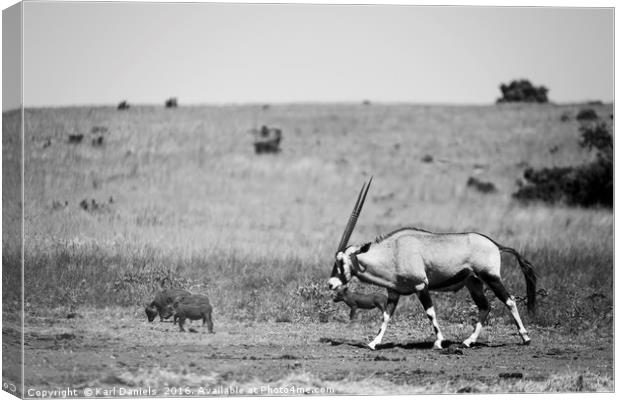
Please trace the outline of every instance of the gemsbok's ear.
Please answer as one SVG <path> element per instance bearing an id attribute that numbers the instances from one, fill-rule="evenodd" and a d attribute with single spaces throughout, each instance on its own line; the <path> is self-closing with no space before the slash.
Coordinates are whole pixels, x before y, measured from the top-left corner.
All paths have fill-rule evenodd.
<path id="1" fill-rule="evenodd" d="M 360 250 L 359 250 L 358 254 L 367 252 L 369 249 L 371 245 L 371 242 L 368 242 L 361 246 Z"/>

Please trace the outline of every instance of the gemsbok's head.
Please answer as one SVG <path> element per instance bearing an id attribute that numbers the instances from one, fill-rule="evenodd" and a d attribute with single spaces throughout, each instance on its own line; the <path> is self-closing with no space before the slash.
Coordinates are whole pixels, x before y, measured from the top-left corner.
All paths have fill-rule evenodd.
<path id="1" fill-rule="evenodd" d="M 355 256 L 361 249 L 356 246 L 348 246 L 348 242 L 353 231 L 358 218 L 361 212 L 369 188 L 372 181 L 372 176 L 366 186 L 365 182 L 360 191 L 351 215 L 346 226 L 336 253 L 336 259 L 332 271 L 331 276 L 328 281 L 329 290 L 335 290 L 348 283 L 351 278 L 351 272 L 353 268 L 359 269 L 359 265 Z"/>

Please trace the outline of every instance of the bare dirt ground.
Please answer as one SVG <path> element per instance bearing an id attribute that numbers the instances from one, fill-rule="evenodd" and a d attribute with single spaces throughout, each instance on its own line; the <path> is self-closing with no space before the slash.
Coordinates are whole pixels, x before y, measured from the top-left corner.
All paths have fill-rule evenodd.
<path id="1" fill-rule="evenodd" d="M 389 326 L 382 346 L 376 352 L 364 347 L 377 330 L 378 324 L 334 322 L 324 323 L 245 323 L 215 320 L 215 334 L 210 334 L 196 321 L 190 325 L 195 332 L 179 332 L 178 327 L 169 322 L 148 323 L 136 310 L 117 309 L 84 312 L 71 319 L 51 317 L 28 317 L 25 335 L 26 395 L 37 395 L 36 390 L 52 390 L 56 388 L 74 388 L 81 395 L 84 390 L 94 390 L 90 395 L 118 395 L 121 390 L 149 396 L 236 394 L 361 393 L 388 394 L 430 392 L 574 391 L 613 390 L 613 342 L 611 337 L 585 338 L 557 334 L 548 329 L 530 327 L 532 345 L 523 346 L 513 326 L 498 324 L 487 327 L 478 346 L 468 349 L 458 343 L 469 335 L 471 326 L 451 325 L 443 327 L 448 340 L 444 350 L 433 350 L 429 326 L 418 329 L 414 323 L 399 318 Z"/>

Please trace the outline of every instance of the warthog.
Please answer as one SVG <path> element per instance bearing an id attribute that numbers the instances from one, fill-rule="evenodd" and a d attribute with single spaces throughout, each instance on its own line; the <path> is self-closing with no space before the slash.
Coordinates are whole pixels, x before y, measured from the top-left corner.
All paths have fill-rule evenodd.
<path id="1" fill-rule="evenodd" d="M 254 145 L 256 154 L 267 153 L 276 153 L 280 151 L 280 143 L 282 139 L 282 130 L 278 128 L 274 128 L 263 125 L 260 130 L 254 129 L 251 131 L 254 136 Z"/>
<path id="2" fill-rule="evenodd" d="M 378 294 L 365 294 L 350 292 L 346 286 L 345 288 L 337 292 L 333 300 L 335 302 L 340 302 L 342 301 L 350 307 L 350 321 L 354 320 L 357 309 L 371 309 L 378 308 L 383 313 L 386 307 L 387 301 L 388 300 L 386 295 Z"/>
<path id="3" fill-rule="evenodd" d="M 176 300 L 187 296 L 191 296 L 191 293 L 182 289 L 163 289 L 156 294 L 154 300 L 144 308 L 149 322 L 153 321 L 155 317 L 159 314 L 160 318 L 160 322 L 172 316 L 172 312 L 169 307 Z"/>
<path id="4" fill-rule="evenodd" d="M 174 315 L 174 323 L 178 320 L 180 331 L 185 331 L 183 326 L 186 319 L 193 320 L 198 320 L 202 319 L 203 323 L 203 327 L 206 323 L 209 333 L 213 333 L 212 308 L 207 296 L 196 294 L 176 299 L 173 304 L 168 306 L 168 311 Z"/>

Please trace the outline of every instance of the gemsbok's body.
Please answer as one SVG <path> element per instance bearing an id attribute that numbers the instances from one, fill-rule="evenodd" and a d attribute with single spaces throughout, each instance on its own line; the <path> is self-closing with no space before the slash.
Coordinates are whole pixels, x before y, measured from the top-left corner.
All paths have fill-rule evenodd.
<path id="1" fill-rule="evenodd" d="M 381 342 L 389 321 L 401 295 L 417 294 L 430 320 L 436 335 L 435 348 L 440 348 L 444 338 L 440 330 L 429 291 L 456 291 L 466 286 L 480 311 L 473 334 L 462 343 L 468 347 L 476 342 L 489 313 L 489 305 L 484 293 L 483 284 L 487 284 L 495 294 L 509 309 L 524 343 L 529 345 L 530 339 L 522 323 L 514 299 L 505 288 L 500 278 L 501 251 L 515 255 L 525 277 L 529 310 L 534 311 L 536 278 L 531 264 L 513 249 L 502 246 L 480 233 L 434 233 L 415 228 L 404 228 L 382 236 L 367 244 L 346 246 L 367 194 L 370 184 L 363 186 L 339 246 L 331 276 L 328 282 L 330 289 L 336 290 L 347 284 L 354 275 L 364 282 L 372 283 L 388 289 L 388 302 L 380 332 L 368 346 L 373 350 Z"/>

